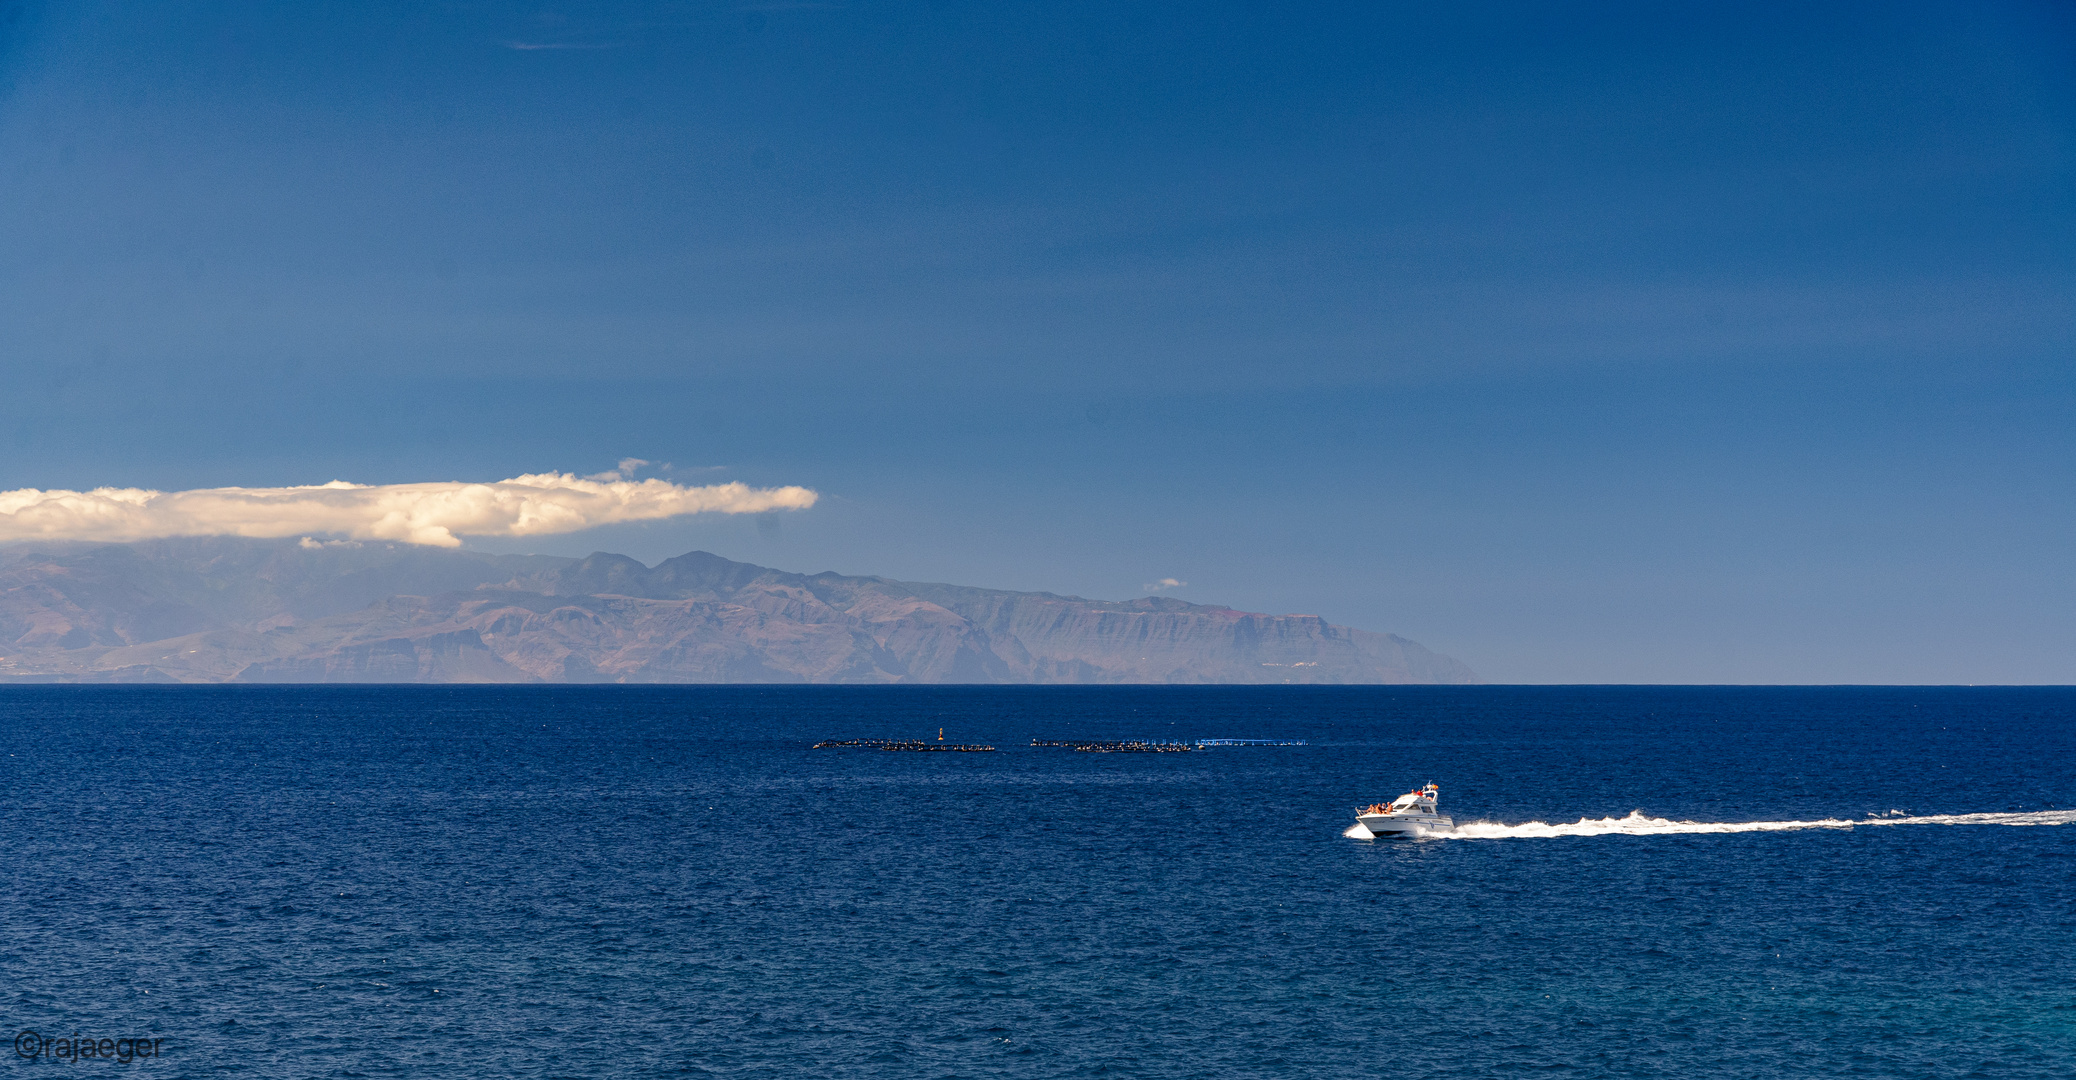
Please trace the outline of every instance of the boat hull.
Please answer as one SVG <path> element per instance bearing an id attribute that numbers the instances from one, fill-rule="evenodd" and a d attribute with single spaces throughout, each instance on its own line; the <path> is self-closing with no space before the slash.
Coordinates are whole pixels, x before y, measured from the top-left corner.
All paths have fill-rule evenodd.
<path id="1" fill-rule="evenodd" d="M 1367 814 L 1358 816 L 1358 821 L 1375 836 L 1415 836 L 1428 832 L 1453 828 L 1453 819 L 1447 816 L 1434 814 Z"/>

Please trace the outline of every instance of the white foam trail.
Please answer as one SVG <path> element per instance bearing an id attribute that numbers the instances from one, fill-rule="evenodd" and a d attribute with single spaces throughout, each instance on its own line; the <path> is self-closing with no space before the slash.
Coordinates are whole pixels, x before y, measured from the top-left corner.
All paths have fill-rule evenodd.
<path id="1" fill-rule="evenodd" d="M 1857 820 L 1835 818 L 1800 821 L 1694 822 L 1645 817 L 1640 810 L 1621 818 L 1581 819 L 1575 823 L 1553 825 L 1538 821 L 1514 825 L 1476 821 L 1428 834 L 1438 838 L 1487 839 L 1617 835 L 1655 835 L 1758 832 L 1910 825 L 1977 825 L 2044 826 L 2076 824 L 2076 809 L 2032 812 L 1873 817 Z"/>
<path id="2" fill-rule="evenodd" d="M 1358 839 L 1375 839 L 1375 834 L 1359 821 L 1343 831 L 1344 837 Z"/>

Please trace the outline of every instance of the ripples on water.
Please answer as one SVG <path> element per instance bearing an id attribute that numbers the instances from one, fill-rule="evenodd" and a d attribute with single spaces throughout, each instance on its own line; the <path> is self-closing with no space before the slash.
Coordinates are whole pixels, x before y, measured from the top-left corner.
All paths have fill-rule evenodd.
<path id="1" fill-rule="evenodd" d="M 163 1058 L 116 1067 L 163 1075 L 1485 1077 L 1518 1072 L 1620 1077 L 2071 1076 L 2076 1068 L 2076 826 L 2076 694 L 2066 690 L 1364 689 L 117 688 L 0 688 L 8 870 L 0 880 L 0 963 L 13 1029 L 162 1037 Z M 1465 843 L 1344 838 L 1355 809 L 1434 779 Z M 1026 749 L 1032 738 L 1292 737 L 1312 744 L 1157 756 Z M 939 726 L 996 754 L 916 754 L 806 749 L 821 737 L 931 737 Z"/>

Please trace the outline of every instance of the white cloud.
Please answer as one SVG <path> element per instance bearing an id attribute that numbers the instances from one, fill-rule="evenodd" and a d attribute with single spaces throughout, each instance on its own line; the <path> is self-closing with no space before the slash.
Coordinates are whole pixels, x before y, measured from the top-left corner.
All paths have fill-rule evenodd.
<path id="1" fill-rule="evenodd" d="M 695 487 L 654 479 L 636 481 L 544 472 L 490 483 L 443 482 L 369 486 L 336 481 L 320 486 L 273 488 L 222 488 L 172 492 L 127 488 L 101 488 L 86 492 L 28 489 L 0 492 L 0 541 L 38 539 L 122 542 L 170 536 L 231 535 L 262 538 L 319 535 L 455 547 L 459 536 L 512 537 L 566 533 L 608 524 L 654 520 L 699 513 L 750 513 L 812 507 L 818 493 L 802 487 L 752 488 L 739 482 Z"/>
<path id="2" fill-rule="evenodd" d="M 1156 593 L 1176 588 L 1185 587 L 1188 583 L 1172 577 L 1161 578 L 1156 582 L 1146 584 L 1141 587 L 1148 593 Z"/>
<path id="3" fill-rule="evenodd" d="M 584 480 L 612 482 L 627 479 L 631 480 L 640 469 L 655 463 L 645 459 L 629 457 L 620 460 L 614 470 L 583 476 Z M 668 469 L 667 465 L 663 468 Z"/>

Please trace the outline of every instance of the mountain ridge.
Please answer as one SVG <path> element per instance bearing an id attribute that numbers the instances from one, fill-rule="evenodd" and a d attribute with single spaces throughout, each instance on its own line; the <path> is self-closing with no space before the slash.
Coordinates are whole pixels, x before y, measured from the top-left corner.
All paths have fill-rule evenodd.
<path id="1" fill-rule="evenodd" d="M 1383 683 L 1476 681 L 1468 667 L 1401 637 L 1336 626 L 1314 616 L 1259 614 L 1157 596 L 1117 601 L 833 573 L 799 574 L 692 551 L 651 566 L 602 551 L 585 557 L 505 555 L 380 543 L 187 538 L 126 544 L 14 544 L 0 550 L 0 681 L 150 682 L 1123 683 Z"/>

